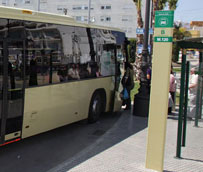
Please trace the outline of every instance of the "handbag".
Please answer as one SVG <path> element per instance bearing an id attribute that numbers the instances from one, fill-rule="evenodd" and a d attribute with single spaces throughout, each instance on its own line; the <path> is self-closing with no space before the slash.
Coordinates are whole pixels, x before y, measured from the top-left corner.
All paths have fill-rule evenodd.
<path id="1" fill-rule="evenodd" d="M 125 100 L 129 98 L 129 96 L 128 92 L 126 88 L 124 88 L 123 97 L 124 101 Z"/>

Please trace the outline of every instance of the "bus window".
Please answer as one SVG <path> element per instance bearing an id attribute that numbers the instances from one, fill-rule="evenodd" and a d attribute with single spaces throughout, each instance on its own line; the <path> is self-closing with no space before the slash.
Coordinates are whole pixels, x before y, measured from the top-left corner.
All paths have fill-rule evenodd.
<path id="1" fill-rule="evenodd" d="M 116 61 L 115 52 L 115 45 L 113 44 L 106 44 L 104 45 L 103 46 L 103 51 L 101 55 L 100 62 L 101 60 L 101 75 L 104 76 L 110 76 L 115 75 L 115 59 Z"/>
<path id="2" fill-rule="evenodd" d="M 61 60 L 62 46 L 62 44 L 60 34 L 57 28 L 53 25 L 49 24 L 49 25 L 37 23 L 35 22 L 25 22 L 26 34 L 28 44 L 27 47 L 28 53 L 26 61 L 26 70 L 27 86 L 38 86 L 50 84 L 59 82 L 59 78 L 56 71 Z"/>

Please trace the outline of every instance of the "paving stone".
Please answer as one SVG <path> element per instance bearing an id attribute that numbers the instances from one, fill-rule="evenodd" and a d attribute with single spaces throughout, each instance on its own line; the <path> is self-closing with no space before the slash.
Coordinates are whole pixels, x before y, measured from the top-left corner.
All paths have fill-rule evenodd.
<path id="1" fill-rule="evenodd" d="M 127 112 L 123 112 L 122 116 L 112 128 L 102 135 L 101 139 L 97 140 L 97 142 L 93 144 L 82 152 L 81 152 L 70 160 L 65 162 L 54 168 L 48 172 L 64 172 L 68 171 L 73 172 L 152 172 L 155 170 L 146 169 L 145 167 L 147 132 L 147 118 L 137 117 L 133 116 Z M 194 121 L 187 122 L 187 128 L 186 147 L 182 147 L 182 159 L 175 158 L 176 152 L 177 128 L 178 123 L 177 118 L 172 119 L 167 119 L 167 131 L 165 148 L 164 169 L 165 172 L 203 172 L 203 122 L 200 122 L 198 128 L 194 127 Z M 120 137 L 121 141 L 115 144 L 112 144 L 113 146 L 95 155 L 94 152 L 98 152 L 96 150 L 100 149 L 101 145 L 112 143 Z M 84 157 L 92 153 L 94 156 L 84 161 Z M 70 169 L 70 167 L 75 161 L 77 165 Z M 103 142 L 104 138 L 109 141 Z M 129 137 L 123 137 L 127 135 Z"/>

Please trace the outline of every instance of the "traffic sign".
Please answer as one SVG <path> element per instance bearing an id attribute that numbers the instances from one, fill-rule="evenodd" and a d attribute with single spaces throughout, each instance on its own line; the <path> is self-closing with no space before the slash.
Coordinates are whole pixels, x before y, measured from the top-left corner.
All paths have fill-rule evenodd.
<path id="1" fill-rule="evenodd" d="M 154 37 L 154 42 L 173 42 L 173 38 L 171 37 Z"/>
<path id="2" fill-rule="evenodd" d="M 174 11 L 155 11 L 155 27 L 158 28 L 156 27 L 161 28 L 169 28 L 173 27 L 174 15 Z"/>
<path id="3" fill-rule="evenodd" d="M 144 34 L 144 28 L 137 28 L 136 30 L 136 34 Z"/>
<path id="4" fill-rule="evenodd" d="M 137 28 L 136 30 L 136 34 L 144 34 L 145 30 L 144 28 Z M 154 33 L 152 28 L 149 28 L 149 34 L 153 34 Z"/>

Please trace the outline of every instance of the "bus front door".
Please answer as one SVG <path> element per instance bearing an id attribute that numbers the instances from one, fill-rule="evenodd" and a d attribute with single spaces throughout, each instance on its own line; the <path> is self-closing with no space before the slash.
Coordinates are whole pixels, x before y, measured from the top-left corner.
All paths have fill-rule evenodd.
<path id="1" fill-rule="evenodd" d="M 25 87 L 24 78 L 24 68 L 25 64 L 24 60 L 25 54 L 25 41 L 20 40 L 11 40 L 5 39 L 7 40 L 0 41 L 0 144 L 4 144 L 8 142 L 12 142 L 21 138 L 22 124 L 23 116 L 24 94 Z"/>

